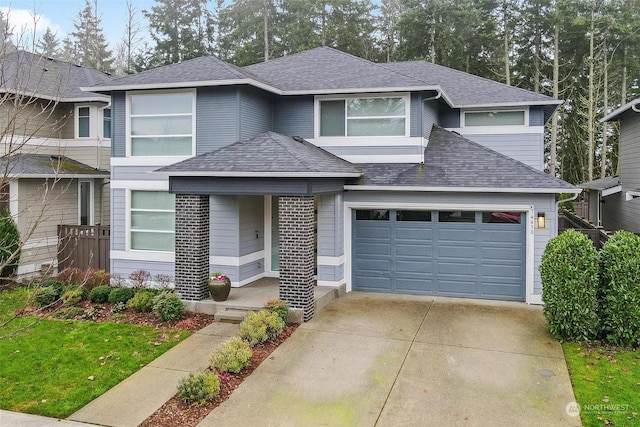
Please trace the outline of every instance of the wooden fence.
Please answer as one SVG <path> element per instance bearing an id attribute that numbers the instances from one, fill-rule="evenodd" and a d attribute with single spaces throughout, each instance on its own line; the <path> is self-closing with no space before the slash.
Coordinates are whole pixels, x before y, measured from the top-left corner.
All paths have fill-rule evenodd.
<path id="1" fill-rule="evenodd" d="M 58 272 L 69 267 L 77 268 L 81 270 L 95 269 L 110 270 L 110 227 L 98 225 L 94 226 L 66 225 L 58 225 Z"/>
<path id="2" fill-rule="evenodd" d="M 596 226 L 585 219 L 561 208 L 559 213 L 558 228 L 558 234 L 559 234 L 568 229 L 574 229 L 588 236 L 594 244 L 595 248 L 599 250 L 610 237 L 611 234 L 602 228 Z"/>

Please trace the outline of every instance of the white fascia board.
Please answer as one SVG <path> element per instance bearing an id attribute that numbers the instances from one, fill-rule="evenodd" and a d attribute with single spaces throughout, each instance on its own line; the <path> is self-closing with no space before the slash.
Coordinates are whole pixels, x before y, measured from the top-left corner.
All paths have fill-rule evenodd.
<path id="1" fill-rule="evenodd" d="M 353 191 L 391 191 L 414 192 L 450 192 L 473 193 L 519 193 L 542 194 L 560 194 L 564 193 L 577 194 L 581 193 L 583 189 L 549 188 L 503 188 L 481 187 L 436 187 L 402 186 L 383 186 L 361 185 L 345 185 L 343 189 Z"/>
<path id="2" fill-rule="evenodd" d="M 605 122 L 613 120 L 618 118 L 619 115 L 625 112 L 635 106 L 640 104 L 640 98 L 631 101 L 626 104 L 623 105 L 605 116 L 601 119 L 600 118 L 600 122 Z"/>
<path id="3" fill-rule="evenodd" d="M 72 98 L 56 97 L 35 92 L 15 91 L 5 89 L 1 89 L 0 93 L 8 93 L 13 94 L 24 97 L 42 99 L 56 102 L 61 103 L 90 102 L 101 102 L 110 103 L 110 96 L 97 94 L 93 94 L 96 96 L 77 98 Z"/>
<path id="4" fill-rule="evenodd" d="M 601 195 L 603 197 L 607 197 L 607 196 L 619 193 L 622 191 L 622 185 L 618 185 L 610 188 L 604 189 L 602 190 Z"/>
<path id="5" fill-rule="evenodd" d="M 110 178 L 110 173 L 100 174 L 37 174 L 21 174 L 10 174 L 8 178 L 15 179 L 27 178 L 32 179 L 91 179 Z"/>
<path id="6" fill-rule="evenodd" d="M 529 101 L 507 102 L 488 103 L 478 104 L 465 104 L 455 105 L 455 108 L 488 108 L 505 107 L 528 106 L 562 105 L 565 101 L 554 99 L 550 99 L 545 101 Z"/>
<path id="7" fill-rule="evenodd" d="M 339 173 L 309 172 L 239 172 L 199 171 L 172 172 L 170 171 L 151 171 L 150 174 L 159 175 L 163 175 L 175 177 L 239 177 L 278 178 L 356 178 L 361 176 L 361 173 Z"/>
<path id="8" fill-rule="evenodd" d="M 171 82 L 163 83 L 152 83 L 138 84 L 84 87 L 80 87 L 81 91 L 92 92 L 119 91 L 142 90 L 169 89 L 189 88 L 200 87 L 220 86 L 239 85 L 251 85 L 268 91 L 273 93 L 282 95 L 283 91 L 269 85 L 250 79 L 228 79 L 226 80 L 214 80 L 192 81 Z"/>

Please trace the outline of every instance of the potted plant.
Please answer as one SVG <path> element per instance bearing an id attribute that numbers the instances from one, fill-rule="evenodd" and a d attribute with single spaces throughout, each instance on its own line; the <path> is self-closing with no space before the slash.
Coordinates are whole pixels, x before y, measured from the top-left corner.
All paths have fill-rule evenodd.
<path id="1" fill-rule="evenodd" d="M 227 300 L 231 287 L 231 282 L 227 275 L 219 272 L 213 272 L 209 277 L 208 281 L 208 285 L 209 291 L 213 300 L 218 302 Z"/>

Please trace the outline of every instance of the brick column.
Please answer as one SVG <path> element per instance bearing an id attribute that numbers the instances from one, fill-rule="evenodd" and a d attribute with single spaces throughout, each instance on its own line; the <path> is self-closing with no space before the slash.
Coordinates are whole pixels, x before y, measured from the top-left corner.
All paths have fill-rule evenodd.
<path id="1" fill-rule="evenodd" d="M 175 276 L 176 290 L 181 298 L 187 300 L 201 300 L 208 297 L 208 289 L 207 284 L 209 272 L 209 196 L 204 195 L 188 195 L 176 194 L 175 199 Z"/>
<path id="2" fill-rule="evenodd" d="M 279 298 L 286 301 L 294 308 L 303 309 L 303 321 L 309 321 L 314 315 L 314 202 L 313 196 L 288 196 L 279 198 Z"/>

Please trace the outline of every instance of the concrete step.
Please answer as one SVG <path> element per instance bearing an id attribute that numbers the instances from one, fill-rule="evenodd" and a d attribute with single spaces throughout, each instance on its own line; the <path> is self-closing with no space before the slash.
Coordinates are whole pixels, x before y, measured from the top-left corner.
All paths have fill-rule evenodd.
<path id="1" fill-rule="evenodd" d="M 234 312 L 230 312 L 222 311 L 214 314 L 214 319 L 216 322 L 233 323 L 238 324 L 242 322 L 246 316 L 247 313 Z"/>

